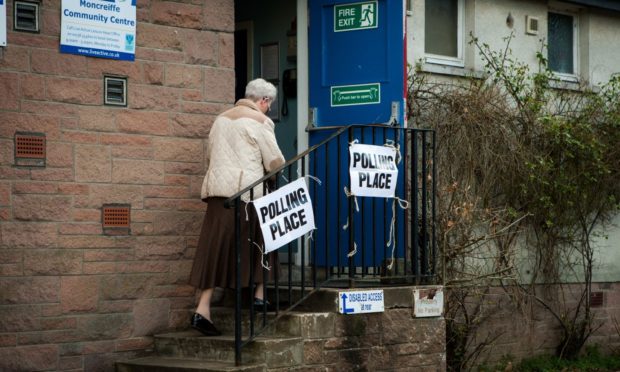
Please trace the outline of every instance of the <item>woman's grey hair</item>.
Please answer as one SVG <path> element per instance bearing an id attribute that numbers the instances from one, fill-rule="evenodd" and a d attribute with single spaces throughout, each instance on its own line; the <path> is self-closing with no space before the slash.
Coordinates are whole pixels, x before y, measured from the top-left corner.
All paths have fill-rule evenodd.
<path id="1" fill-rule="evenodd" d="M 246 87 L 245 94 L 245 98 L 249 99 L 253 101 L 257 101 L 265 97 L 269 97 L 272 101 L 275 100 L 277 94 L 277 90 L 275 86 L 269 82 L 261 78 L 257 78 L 249 82 Z"/>

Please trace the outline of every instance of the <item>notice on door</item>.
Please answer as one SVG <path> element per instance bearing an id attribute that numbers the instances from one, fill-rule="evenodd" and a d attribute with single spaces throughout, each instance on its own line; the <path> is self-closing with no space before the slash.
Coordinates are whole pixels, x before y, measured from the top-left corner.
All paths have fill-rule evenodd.
<path id="1" fill-rule="evenodd" d="M 350 166 L 349 170 L 350 174 L 351 190 L 352 194 L 356 196 L 385 197 L 390 198 L 394 197 L 398 174 L 398 169 L 395 162 L 396 156 L 396 150 L 391 147 L 359 144 L 353 144 L 349 146 L 350 154 Z"/>
<path id="2" fill-rule="evenodd" d="M 379 83 L 372 83 L 370 84 L 365 84 L 341 86 L 332 86 L 330 91 L 331 97 L 331 107 L 342 106 L 362 105 L 371 104 L 377 104 L 381 102 L 381 87 Z"/>
<path id="3" fill-rule="evenodd" d="M 364 2 L 339 5 L 334 6 L 334 32 L 352 31 L 376 28 L 378 27 L 378 1 L 372 1 L 370 2 Z"/>
<path id="4" fill-rule="evenodd" d="M 62 0 L 60 51 L 64 53 L 78 54 L 87 56 L 131 61 L 135 60 L 136 14 L 136 0 L 108 0 L 104 1 L 90 0 Z"/>
<path id="5" fill-rule="evenodd" d="M 265 246 L 265 253 L 270 252 L 294 240 L 315 229 L 315 225 L 312 204 L 305 180 L 301 178 L 267 195 L 253 201 L 254 206 L 258 215 Z"/>

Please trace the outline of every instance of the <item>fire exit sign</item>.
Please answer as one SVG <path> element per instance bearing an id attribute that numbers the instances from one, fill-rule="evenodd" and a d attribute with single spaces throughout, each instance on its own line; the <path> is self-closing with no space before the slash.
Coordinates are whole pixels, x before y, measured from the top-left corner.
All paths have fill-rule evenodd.
<path id="1" fill-rule="evenodd" d="M 353 3 L 334 6 L 334 32 L 352 31 L 357 30 L 376 28 L 378 27 L 378 5 L 376 1 Z"/>

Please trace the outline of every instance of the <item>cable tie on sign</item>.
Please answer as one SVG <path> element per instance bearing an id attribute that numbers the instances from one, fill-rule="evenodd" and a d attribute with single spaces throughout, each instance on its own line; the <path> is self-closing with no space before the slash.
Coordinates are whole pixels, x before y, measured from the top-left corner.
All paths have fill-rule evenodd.
<path id="1" fill-rule="evenodd" d="M 320 185 L 322 184 L 322 182 L 318 177 L 311 175 L 306 175 L 305 177 L 312 179 Z"/>
<path id="2" fill-rule="evenodd" d="M 253 203 L 253 201 L 247 201 L 249 202 L 245 203 L 245 213 L 246 221 L 249 221 L 248 206 L 251 203 Z"/>
<path id="3" fill-rule="evenodd" d="M 357 252 L 357 245 L 354 241 L 353 244 L 354 248 L 353 251 L 349 252 L 347 255 L 349 258 L 354 256 Z"/>
<path id="4" fill-rule="evenodd" d="M 347 216 L 347 221 L 345 225 L 342 226 L 343 231 L 344 230 L 347 230 L 349 225 L 349 219 Z"/>
<path id="5" fill-rule="evenodd" d="M 344 188 L 344 192 L 347 197 L 353 197 L 354 202 L 355 204 L 355 208 L 358 213 L 359 211 L 359 206 L 357 201 L 357 197 L 349 191 L 347 187 L 345 185 Z"/>
<path id="6" fill-rule="evenodd" d="M 389 240 L 386 245 L 388 248 L 391 244 L 392 246 L 390 263 L 387 267 L 388 270 L 392 270 L 395 258 L 395 247 L 396 249 L 395 240 L 395 233 L 396 211 L 396 199 L 395 197 L 392 201 L 392 217 L 391 221 L 390 226 Z"/>
<path id="7" fill-rule="evenodd" d="M 249 239 L 248 240 L 248 241 L 255 245 L 259 250 L 261 253 L 261 266 L 270 272 L 271 268 L 268 264 L 268 263 L 265 252 L 264 254 L 263 251 L 262 247 L 255 242 Z M 262 260 L 264 259 L 265 261 Z"/>
<path id="8" fill-rule="evenodd" d="M 400 163 L 402 159 L 400 151 L 400 144 L 395 144 L 394 140 L 388 139 L 384 145 L 386 147 L 394 149 L 396 152 L 396 164 L 398 164 Z"/>
<path id="9" fill-rule="evenodd" d="M 351 145 L 359 143 L 359 140 L 358 139 L 354 139 L 354 140 L 348 143 Z"/>

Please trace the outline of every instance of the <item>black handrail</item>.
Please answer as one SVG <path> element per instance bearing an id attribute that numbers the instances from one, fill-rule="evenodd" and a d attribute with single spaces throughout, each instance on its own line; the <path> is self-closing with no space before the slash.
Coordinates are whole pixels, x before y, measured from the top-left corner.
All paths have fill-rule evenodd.
<path id="1" fill-rule="evenodd" d="M 299 240 L 300 266 L 292 264 L 292 249 L 298 246 L 294 243 L 288 243 L 287 276 L 280 278 L 278 269 L 274 269 L 274 281 L 267 284 L 267 273 L 263 267 L 264 298 L 267 299 L 268 285 L 274 290 L 272 300 L 276 308 L 276 317 L 268 322 L 265 308 L 257 314 L 252 306 L 253 288 L 249 290 L 250 315 L 247 339 L 242 337 L 242 290 L 238 284 L 235 297 L 235 363 L 241 365 L 241 350 L 268 326 L 299 305 L 317 290 L 327 285 L 354 287 L 361 284 L 388 285 L 434 284 L 437 256 L 435 225 L 436 166 L 434 159 L 436 144 L 434 131 L 421 129 L 402 128 L 378 124 L 374 125 L 355 125 L 329 128 L 333 133 L 325 133 L 327 137 L 227 199 L 224 204 L 228 208 L 235 208 L 236 256 L 237 269 L 236 280 L 240 283 L 242 249 L 253 250 L 252 242 L 242 242 L 240 238 L 240 225 L 247 212 L 242 213 L 242 196 L 248 194 L 250 201 L 254 200 L 254 188 L 262 184 L 265 192 L 270 182 L 277 190 L 282 182 L 293 181 L 295 171 L 301 176 L 311 175 L 322 180 L 321 187 L 315 183 L 309 188 L 317 224 L 316 236 L 309 245 L 304 238 Z M 383 144 L 390 141 L 400 146 L 402 162 L 400 166 L 397 196 L 409 202 L 409 209 L 403 210 L 381 198 L 362 198 L 356 201 L 344 195 L 343 186 L 351 189 L 348 174 L 349 154 L 347 145 L 355 139 L 366 144 Z M 262 327 L 254 327 L 255 316 L 263 314 Z M 253 261 L 250 265 L 250 283 L 254 282 Z M 280 299 L 280 284 L 286 287 L 285 295 Z M 311 249 L 310 263 L 306 261 L 306 249 Z M 293 270 L 300 270 L 298 278 L 293 278 Z M 294 296 L 293 287 L 298 287 L 300 293 Z M 386 268 L 389 261 L 394 265 L 391 271 Z M 279 308 L 285 296 L 286 307 Z M 310 278 L 306 278 L 306 269 L 311 270 Z M 362 250 L 358 255 L 350 256 L 356 250 Z M 392 244 L 389 248 L 385 244 L 389 239 Z M 347 231 L 342 229 L 346 221 Z"/>

